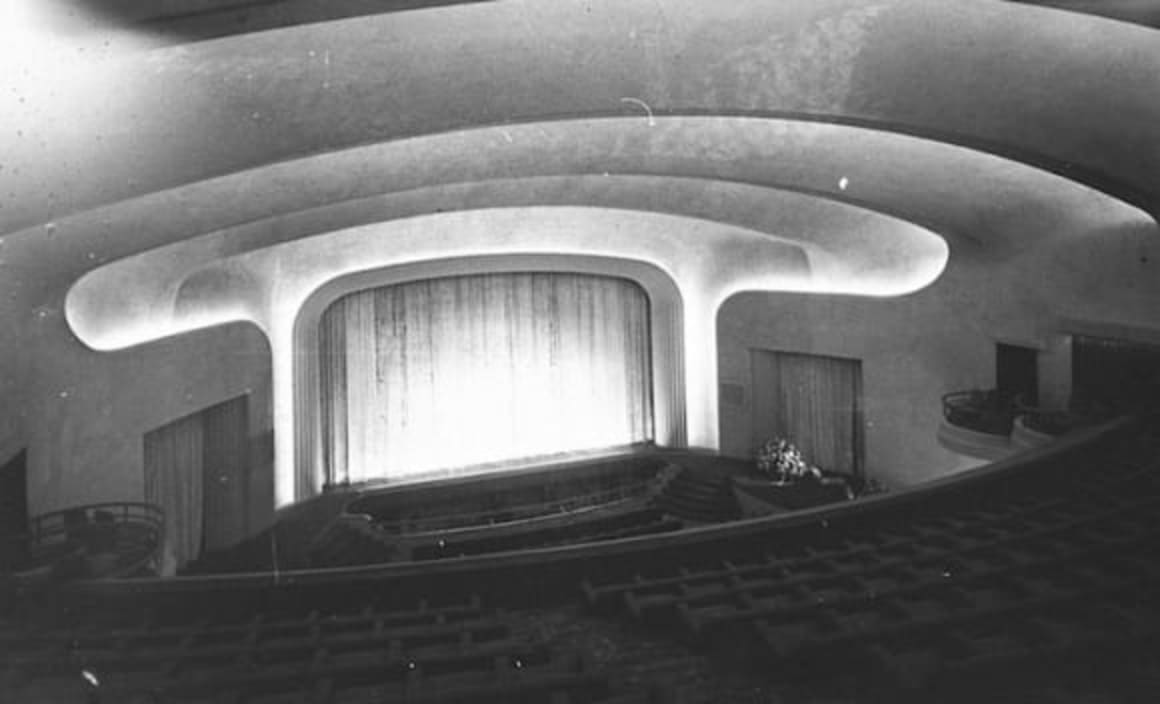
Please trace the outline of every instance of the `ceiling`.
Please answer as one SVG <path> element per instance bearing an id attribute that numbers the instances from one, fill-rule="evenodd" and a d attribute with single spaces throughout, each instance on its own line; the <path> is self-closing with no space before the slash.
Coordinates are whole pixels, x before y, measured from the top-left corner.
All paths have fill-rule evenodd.
<path id="1" fill-rule="evenodd" d="M 1139 226 L 1160 211 L 1160 90 L 1160 34 L 1133 25 L 998 2 L 813 0 L 809 2 L 737 0 L 717 9 L 699 0 L 628 0 L 603 6 L 577 0 L 498 0 L 383 14 L 383 2 L 228 2 L 224 0 L 138 2 L 35 0 L 41 12 L 17 18 L 58 37 L 90 22 L 97 45 L 74 32 L 53 55 L 40 43 L 25 44 L 0 87 L 0 139 L 5 147 L 0 165 L 0 312 L 59 310 L 67 287 L 88 271 L 154 247 L 338 207 L 344 203 L 426 189 L 468 188 L 483 207 L 487 197 L 512 199 L 510 184 L 529 178 L 524 206 L 602 203 L 601 175 L 658 179 L 639 198 L 664 204 L 665 178 L 699 178 L 721 219 L 733 184 L 788 190 L 891 215 L 941 233 L 963 252 L 982 242 L 991 255 L 1014 252 L 1040 238 Z M 220 39 L 188 43 L 140 27 L 157 25 L 155 12 L 217 29 Z M 227 12 L 287 19 L 283 29 L 236 36 L 254 26 L 228 19 Z M 320 8 L 360 19 L 323 21 L 306 16 Z"/>
<path id="2" fill-rule="evenodd" d="M 64 28 L 76 27 L 77 16 L 85 16 L 103 23 L 148 27 L 162 32 L 175 41 L 192 41 L 313 22 L 476 2 L 494 2 L 498 0 L 38 0 L 59 5 L 55 13 L 57 25 Z M 1005 0 L 1012 2 L 1104 17 L 1151 27 L 1160 27 L 1160 0 Z"/>

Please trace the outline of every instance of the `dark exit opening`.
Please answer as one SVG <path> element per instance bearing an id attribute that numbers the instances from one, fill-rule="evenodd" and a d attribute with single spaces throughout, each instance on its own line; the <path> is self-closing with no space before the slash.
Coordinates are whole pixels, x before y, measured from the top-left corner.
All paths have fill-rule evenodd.
<path id="1" fill-rule="evenodd" d="M 23 450 L 0 466 L 0 573 L 21 569 L 28 560 L 28 547 L 25 533 L 28 529 L 29 517 L 27 498 L 27 472 L 26 451 Z"/>
<path id="2" fill-rule="evenodd" d="M 1073 403 L 1081 407 L 1097 408 L 1115 413 L 1154 412 L 1160 405 L 1160 345 L 1117 339 L 1082 336 L 1076 335 L 1072 342 L 1072 373 Z"/>
<path id="3" fill-rule="evenodd" d="M 996 387 L 1001 397 L 1008 402 L 1020 396 L 1024 402 L 1034 406 L 1038 401 L 1037 397 L 1039 384 L 1038 371 L 1038 350 L 1034 348 L 1008 344 L 998 343 L 996 347 Z"/>

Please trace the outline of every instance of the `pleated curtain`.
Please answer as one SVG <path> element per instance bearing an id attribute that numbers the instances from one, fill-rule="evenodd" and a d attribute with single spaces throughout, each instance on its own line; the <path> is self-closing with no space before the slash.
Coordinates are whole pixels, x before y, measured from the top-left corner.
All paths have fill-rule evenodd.
<path id="1" fill-rule="evenodd" d="M 320 320 L 320 370 L 323 442 L 329 482 L 361 482 L 584 449 L 618 446 L 652 439 L 652 421 L 648 308 L 646 294 L 633 282 L 607 277 L 553 273 L 530 273 L 455 277 L 409 283 L 353 293 L 333 303 Z"/>
<path id="2" fill-rule="evenodd" d="M 251 479 L 249 449 L 248 396 L 240 396 L 186 416 L 148 432 L 144 437 L 144 500 L 160 507 L 164 512 L 166 524 L 166 544 L 163 571 L 168 575 L 206 551 L 227 548 L 248 535 L 249 524 L 248 517 Z"/>
<path id="3" fill-rule="evenodd" d="M 786 438 L 800 449 L 806 461 L 825 470 L 851 475 L 860 474 L 860 404 L 861 363 L 857 360 L 833 357 L 759 350 L 753 350 L 751 359 L 754 388 L 754 408 L 753 443 L 755 447 L 768 438 Z"/>
<path id="4" fill-rule="evenodd" d="M 147 433 L 144 438 L 145 501 L 160 507 L 165 514 L 165 543 L 162 570 L 163 576 L 170 576 L 175 573 L 177 567 L 197 557 L 201 551 L 203 535 L 203 421 L 196 413 Z"/>
<path id="5" fill-rule="evenodd" d="M 248 400 L 246 396 L 240 396 L 205 410 L 201 414 L 203 426 L 203 518 L 204 551 L 226 549 L 248 534 L 250 466 L 248 428 Z"/>

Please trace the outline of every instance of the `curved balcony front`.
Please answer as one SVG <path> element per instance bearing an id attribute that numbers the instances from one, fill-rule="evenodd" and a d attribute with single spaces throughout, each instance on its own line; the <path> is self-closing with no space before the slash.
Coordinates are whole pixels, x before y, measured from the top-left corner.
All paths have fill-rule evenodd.
<path id="1" fill-rule="evenodd" d="M 1016 412 L 1014 404 L 996 390 L 976 390 L 953 391 L 942 396 L 943 419 L 938 430 L 938 439 L 941 446 L 956 453 L 984 460 L 998 460 L 1011 454 L 1015 449 L 1012 444 L 1011 438 Z"/>
<path id="2" fill-rule="evenodd" d="M 164 513 L 155 505 L 137 502 L 117 502 L 79 506 L 37 516 L 29 522 L 28 533 L 23 538 L 20 552 L 23 558 L 8 575 L 18 584 L 34 585 L 47 581 L 79 579 L 102 579 L 157 576 L 164 536 Z"/>

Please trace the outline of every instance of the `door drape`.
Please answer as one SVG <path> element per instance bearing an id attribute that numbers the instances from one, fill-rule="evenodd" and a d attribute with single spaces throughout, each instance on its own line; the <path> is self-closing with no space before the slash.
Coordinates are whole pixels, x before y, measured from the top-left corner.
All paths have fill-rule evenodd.
<path id="1" fill-rule="evenodd" d="M 860 423 L 861 364 L 859 360 L 762 350 L 752 350 L 751 361 L 754 388 L 753 447 L 772 437 L 786 438 L 800 449 L 806 461 L 825 470 L 854 475 L 861 472 Z"/>
<path id="2" fill-rule="evenodd" d="M 652 415 L 648 308 L 646 294 L 631 281 L 607 277 L 553 273 L 523 273 L 455 277 L 422 281 L 357 292 L 332 303 L 320 320 L 320 372 L 324 452 L 329 482 L 359 482 L 577 450 L 618 446 L 652 439 Z"/>
<path id="3" fill-rule="evenodd" d="M 144 501 L 158 506 L 165 512 L 166 542 L 163 574 L 172 575 L 177 568 L 200 556 L 203 551 L 222 549 L 233 545 L 248 534 L 249 484 L 251 480 L 249 448 L 248 396 L 240 396 L 189 415 L 148 432 L 144 437 Z"/>
<path id="4" fill-rule="evenodd" d="M 178 567 L 200 555 L 203 535 L 203 422 L 195 413 L 147 433 L 144 437 L 145 501 L 161 507 L 165 517 L 165 537 L 162 576 L 172 576 Z"/>
<path id="5" fill-rule="evenodd" d="M 219 550 L 231 546 L 248 533 L 250 466 L 249 447 L 248 400 L 247 396 L 240 396 L 207 409 L 201 413 L 203 428 L 203 487 L 204 503 L 203 518 L 204 550 Z"/>

